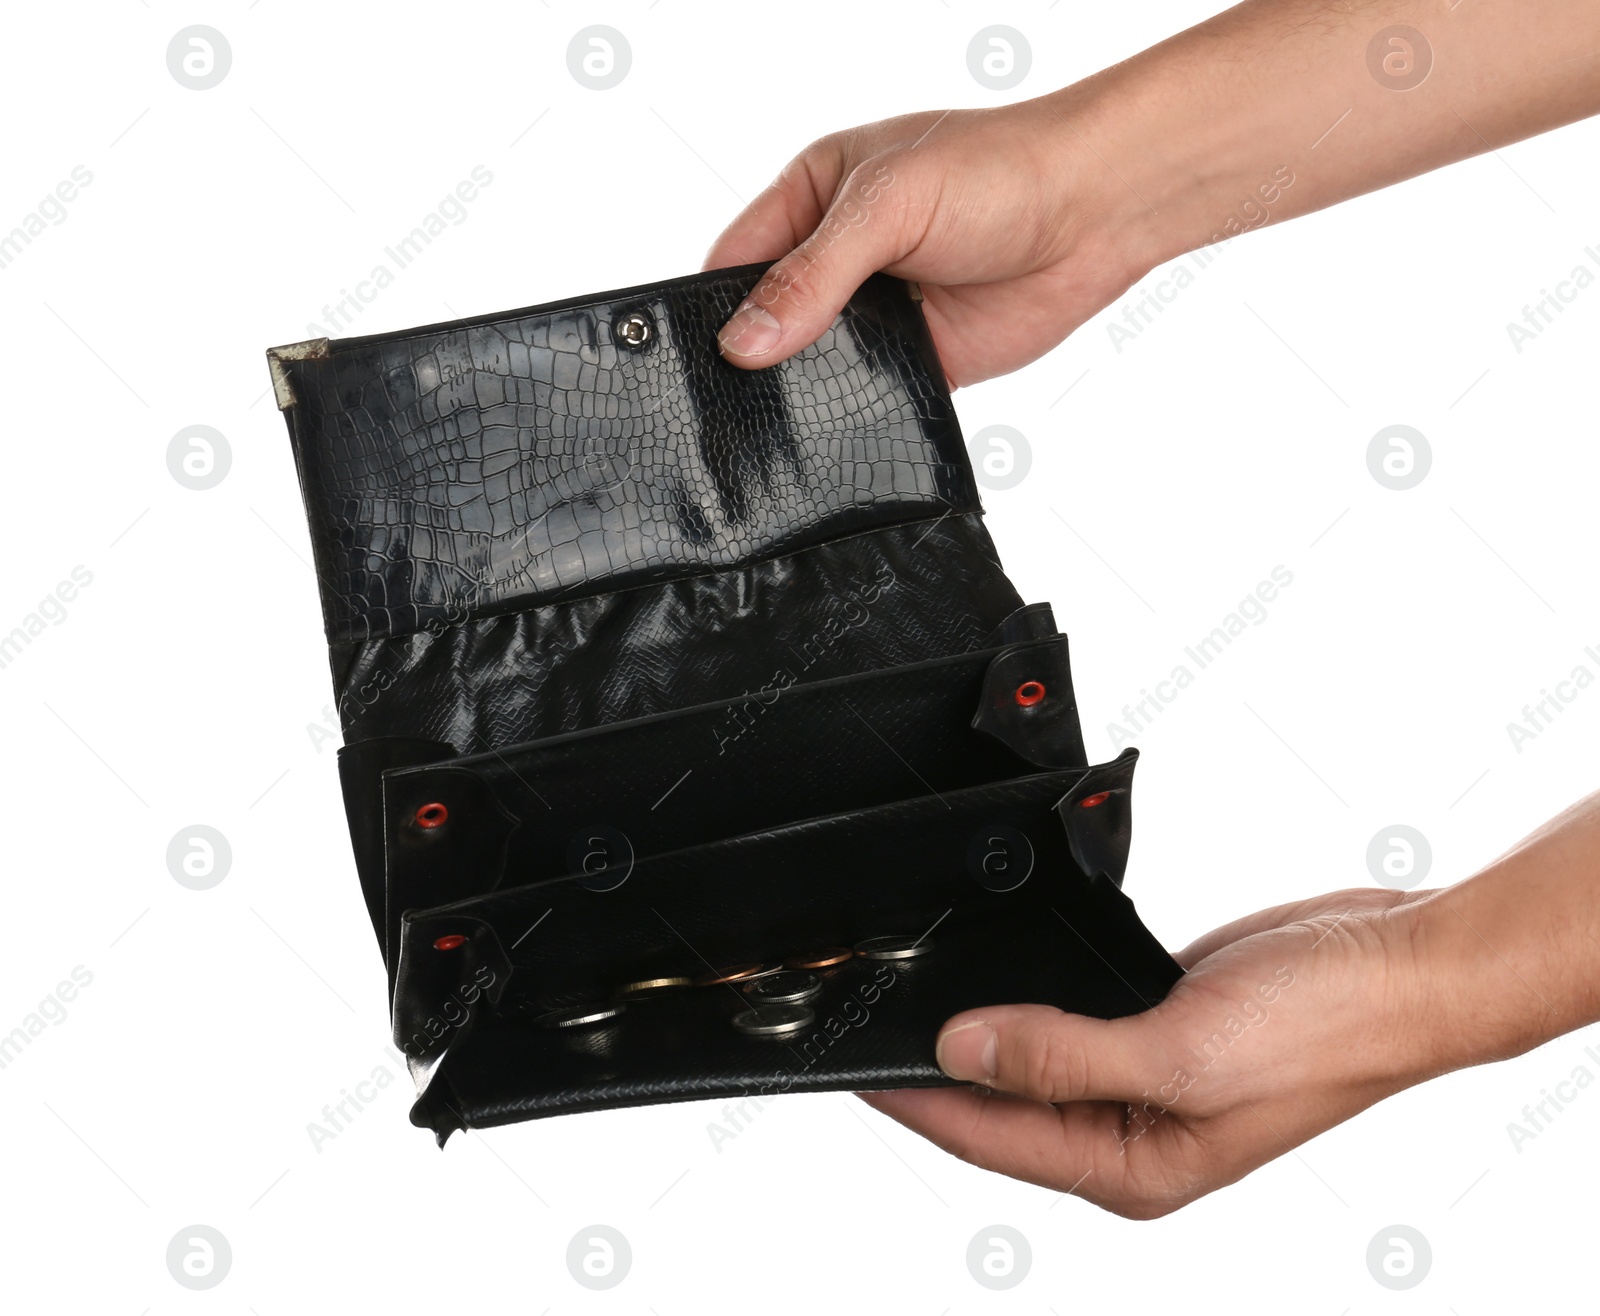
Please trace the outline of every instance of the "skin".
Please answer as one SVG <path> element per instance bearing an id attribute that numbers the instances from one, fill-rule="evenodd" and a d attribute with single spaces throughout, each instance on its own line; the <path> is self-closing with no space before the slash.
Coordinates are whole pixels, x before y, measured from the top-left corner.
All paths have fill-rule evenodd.
<path id="1" fill-rule="evenodd" d="M 1266 208 L 1270 221 L 1292 218 L 1600 111 L 1600 12 L 1586 0 L 1448 1 L 1333 5 L 1309 0 L 1252 0 L 1075 85 L 1029 101 L 992 110 L 925 111 L 831 134 L 803 150 L 713 244 L 706 268 L 777 260 L 722 334 L 723 353 L 736 365 L 760 369 L 815 341 L 866 276 L 879 269 L 923 284 L 926 315 L 951 384 L 964 385 L 1016 369 L 1042 355 L 1159 264 L 1232 233 L 1228 220 L 1259 227 L 1262 189 L 1286 165 L 1297 180 Z M 1377 32 L 1402 23 L 1423 31 L 1432 50 L 1432 68 L 1422 85 L 1397 93 L 1368 72 L 1367 47 Z M 755 311 L 777 321 L 774 343 Z M 886 166 L 894 182 L 876 183 Z"/>
<path id="2" fill-rule="evenodd" d="M 862 280 L 877 269 L 921 283 L 931 333 L 952 388 L 1008 372 L 1041 356 L 1160 264 L 1206 244 L 1334 203 L 1600 112 L 1600 6 L 1575 0 L 1314 3 L 1310 0 L 1251 0 L 1079 84 L 1002 109 L 921 112 L 829 135 L 808 146 L 714 243 L 705 267 L 776 261 L 721 333 L 722 353 L 737 367 L 760 370 L 815 342 Z M 975 1165 L 1078 1195 L 1128 1218 L 1156 1218 L 1223 1186 L 1397 1091 L 1455 1069 L 1513 1056 L 1600 1019 L 1600 793 L 1579 802 L 1476 874 L 1448 888 L 1405 893 L 1353 888 L 1258 912 L 1205 935 L 1176 957 L 1189 972 L 1165 1001 L 1143 1014 L 1107 1022 L 1026 1003 L 965 1011 L 938 1034 L 938 1062 L 949 1076 L 983 1086 L 863 1094 L 870 1104 Z M 1422 83 L 1400 91 L 1369 70 L 1368 45 L 1395 24 L 1423 32 L 1432 62 Z M 1379 48 L 1399 74 L 1430 59 L 1415 44 Z"/>

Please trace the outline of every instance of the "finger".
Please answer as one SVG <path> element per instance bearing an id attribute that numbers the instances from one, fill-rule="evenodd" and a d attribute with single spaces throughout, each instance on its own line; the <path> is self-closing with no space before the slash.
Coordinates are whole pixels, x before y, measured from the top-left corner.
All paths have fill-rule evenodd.
<path id="1" fill-rule="evenodd" d="M 844 166 L 843 152 L 828 138 L 813 144 L 783 168 L 777 179 L 759 194 L 720 234 L 705 257 L 703 268 L 708 270 L 775 260 L 793 250 L 817 225 L 837 192 Z"/>
<path id="2" fill-rule="evenodd" d="M 1195 1150 L 1178 1136 L 1164 1137 L 1157 1156 L 1153 1156 L 1156 1129 L 1149 1130 L 1150 1144 L 1140 1145 L 1139 1126 L 1130 1122 L 1127 1105 L 1119 1102 L 1084 1102 L 1061 1107 L 963 1088 L 893 1090 L 858 1094 L 865 1102 L 950 1153 L 981 1168 L 1082 1198 L 1104 1209 L 1135 1218 L 1159 1216 L 1181 1203 L 1174 1186 L 1199 1181 Z M 1137 1146 L 1145 1153 L 1136 1159 L 1128 1154 Z"/>
<path id="3" fill-rule="evenodd" d="M 1184 969 L 1189 970 L 1219 949 L 1262 931 L 1283 927 L 1315 915 L 1352 913 L 1390 908 L 1414 898 L 1413 894 L 1383 889 L 1356 888 L 1345 891 L 1322 894 L 1302 900 L 1260 910 L 1204 934 L 1173 957 Z"/>
<path id="4" fill-rule="evenodd" d="M 718 334 L 723 357 L 739 367 L 758 368 L 778 362 L 816 341 L 833 321 L 851 295 L 870 274 L 901 259 L 914 243 L 906 242 L 906 185 L 894 188 L 894 171 L 885 159 L 859 164 L 844 180 L 814 229 L 792 250 L 769 269 Z"/>
<path id="5" fill-rule="evenodd" d="M 1123 1106 L 1097 1103 L 1074 1106 L 1062 1111 L 1043 1103 L 989 1095 L 967 1088 L 923 1088 L 860 1093 L 862 1100 L 951 1154 L 985 1169 L 1045 1186 L 1066 1190 L 1090 1175 L 1105 1150 L 1114 1156 L 1124 1127 Z"/>
<path id="6" fill-rule="evenodd" d="M 938 1065 L 948 1076 L 1049 1103 L 1108 1099 L 1129 1102 L 1144 1099 L 1173 1073 L 1164 1038 L 1164 1021 L 1149 1013 L 1108 1021 L 1068 1013 L 1044 1005 L 1013 1005 L 963 1012 L 947 1022 L 936 1041 Z"/>

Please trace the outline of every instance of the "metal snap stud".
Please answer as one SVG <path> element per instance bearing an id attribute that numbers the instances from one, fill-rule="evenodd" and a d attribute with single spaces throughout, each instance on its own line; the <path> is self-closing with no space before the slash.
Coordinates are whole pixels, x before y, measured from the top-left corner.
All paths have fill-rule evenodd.
<path id="1" fill-rule="evenodd" d="M 1023 682 L 1017 689 L 1014 696 L 1016 704 L 1021 707 L 1031 707 L 1041 702 L 1046 697 L 1046 688 L 1042 683 L 1035 680 Z"/>
<path id="2" fill-rule="evenodd" d="M 633 312 L 617 321 L 614 327 L 614 335 L 617 340 L 630 348 L 637 349 L 643 348 L 653 337 L 653 327 L 649 319 L 641 313 Z"/>

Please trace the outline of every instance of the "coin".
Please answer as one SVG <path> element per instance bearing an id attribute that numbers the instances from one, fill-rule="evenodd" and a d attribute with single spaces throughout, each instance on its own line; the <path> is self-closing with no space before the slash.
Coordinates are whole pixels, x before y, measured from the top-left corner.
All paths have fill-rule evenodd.
<path id="1" fill-rule="evenodd" d="M 535 1022 L 540 1026 L 550 1028 L 564 1028 L 601 1022 L 614 1018 L 626 1009 L 625 1004 L 613 1001 L 580 1005 L 554 1010 L 539 1016 Z"/>
<path id="2" fill-rule="evenodd" d="M 743 991 L 751 1001 L 761 1004 L 802 1004 L 813 999 L 821 993 L 823 983 L 815 974 L 801 971 L 785 971 L 758 979 L 745 985 Z"/>
<path id="3" fill-rule="evenodd" d="M 815 1012 L 804 1005 L 777 1004 L 761 1006 L 741 1012 L 733 1017 L 732 1023 L 736 1030 L 747 1035 L 765 1037 L 783 1037 L 802 1031 L 815 1020 Z"/>
<path id="4" fill-rule="evenodd" d="M 693 980 L 688 977 L 660 977 L 624 984 L 613 992 L 614 998 L 623 999 L 641 997 L 669 990 L 692 985 Z"/>
<path id="5" fill-rule="evenodd" d="M 796 970 L 809 970 L 829 967 L 846 961 L 853 957 L 854 953 L 851 949 L 844 947 L 830 947 L 787 958 L 784 963 L 787 969 Z"/>
<path id="6" fill-rule="evenodd" d="M 718 985 L 731 982 L 741 981 L 756 977 L 765 971 L 766 966 L 758 963 L 750 963 L 729 966 L 701 976 L 695 979 L 695 985 L 700 986 Z"/>
<path id="7" fill-rule="evenodd" d="M 781 962 L 769 962 L 761 965 L 755 973 L 750 975 L 750 979 L 765 977 L 782 971 L 784 966 Z"/>
<path id="8" fill-rule="evenodd" d="M 866 939 L 855 944 L 855 953 L 865 958 L 880 960 L 895 960 L 915 958 L 931 951 L 933 945 L 924 938 L 913 938 L 906 936 L 883 936 Z"/>

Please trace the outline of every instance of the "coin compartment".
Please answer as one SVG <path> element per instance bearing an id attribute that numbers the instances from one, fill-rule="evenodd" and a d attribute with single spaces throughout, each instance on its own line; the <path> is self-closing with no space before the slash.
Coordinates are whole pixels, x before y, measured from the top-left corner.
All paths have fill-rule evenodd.
<path id="1" fill-rule="evenodd" d="M 683 975 L 734 959 L 779 959 L 800 947 L 894 932 L 927 933 L 935 950 L 917 960 L 887 964 L 894 985 L 874 1014 L 885 1026 L 828 1041 L 826 1058 L 792 1071 L 796 1089 L 831 1086 L 880 1065 L 873 1086 L 939 1081 L 931 1050 L 938 1024 L 953 1011 L 1003 1000 L 1043 1000 L 1103 1018 L 1129 1013 L 1161 999 L 1179 970 L 1145 935 L 1112 873 L 1084 863 L 1120 824 L 1079 801 L 1130 788 L 1133 751 L 1110 765 L 1054 771 L 817 818 L 641 859 L 621 887 L 597 893 L 572 876 L 510 888 L 422 912 L 403 925 L 397 1035 L 410 1038 L 439 1004 L 420 991 L 411 966 L 432 963 L 432 944 L 445 928 L 474 927 L 505 954 L 503 992 L 454 1038 L 419 1109 L 418 1122 L 450 1124 L 454 1105 L 476 1125 L 617 1103 L 619 1090 L 643 1100 L 733 1094 L 749 1084 L 751 1066 L 776 1065 L 772 1081 L 782 1081 L 783 1061 L 761 1059 L 763 1039 L 735 1038 L 729 1020 L 746 1002 L 731 985 L 688 988 L 636 1003 L 585 1039 L 529 1026 L 543 1010 L 603 998 L 616 983 L 629 978 Z M 997 891 L 976 860 L 972 841 L 1000 835 L 1029 852 L 1029 873 L 1012 888 Z M 857 959 L 818 972 L 826 987 L 813 1006 L 823 1022 L 838 1011 L 883 963 Z M 515 1082 L 484 1071 L 489 1056 L 514 1057 Z M 876 1049 L 893 1031 L 894 1047 Z"/>
<path id="2" fill-rule="evenodd" d="M 393 964 L 399 917 L 407 909 L 570 874 L 585 874 L 598 890 L 626 879 L 629 866 L 648 856 L 807 818 L 1009 779 L 1048 766 L 1084 766 L 1070 681 L 1066 637 L 1058 636 L 818 682 L 775 686 L 769 696 L 740 697 L 384 775 L 383 788 L 387 854 L 387 943 Z M 1047 674 L 1055 692 L 1049 713 L 1069 723 L 1070 735 L 1031 740 L 1022 733 L 1042 714 L 1007 703 L 1017 670 Z M 421 828 L 416 821 L 427 810 L 444 810 L 449 822 Z M 782 759 L 772 760 L 771 746 L 782 745 Z"/>
<path id="3" fill-rule="evenodd" d="M 779 960 L 809 947 L 926 930 L 938 940 L 938 953 L 892 966 L 898 1028 L 930 1012 L 924 1038 L 896 1040 L 893 1082 L 925 1082 L 936 1013 L 992 1001 L 1009 973 L 1022 995 L 1108 1018 L 1158 1000 L 1179 970 L 1142 928 L 1119 888 L 1126 857 L 1134 750 L 1111 764 L 1085 764 L 1064 635 L 1036 633 L 1051 620 L 1046 607 L 996 636 L 1016 641 L 913 664 L 784 688 L 750 722 L 745 700 L 725 700 L 382 775 L 396 1043 L 437 1060 L 415 1114 L 441 1133 L 492 1084 L 481 1075 L 458 1079 L 483 1049 L 518 1056 L 514 1118 L 622 1103 L 618 1085 L 646 1100 L 731 1089 L 750 1059 L 739 1047 L 772 1045 L 779 1039 L 724 1036 L 743 994 L 727 986 L 661 992 L 594 1026 L 551 1030 L 537 1024 L 550 1011 L 606 999 L 631 980 L 700 976 L 724 963 Z M 839 1087 L 861 1039 L 805 1070 L 804 1084 Z M 475 981 L 487 983 L 481 1001 L 432 1041 L 429 1025 Z M 818 1009 L 867 970 L 856 962 L 820 971 L 826 985 Z M 1024 942 L 1047 950 L 1046 987 L 1010 961 Z M 596 870 L 583 847 L 624 842 Z M 1030 679 L 1047 690 L 1045 699 L 1017 702 L 1014 691 Z M 464 939 L 471 953 L 442 961 L 435 947 Z M 448 823 L 421 828 L 415 820 L 443 809 Z M 494 1122 L 487 1110 L 471 1109 L 467 1123 Z M 1077 925 L 1095 931 L 1097 944 L 1083 944 Z M 785 748 L 776 771 L 767 743 Z"/>

